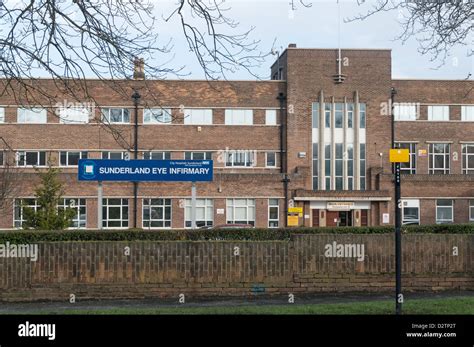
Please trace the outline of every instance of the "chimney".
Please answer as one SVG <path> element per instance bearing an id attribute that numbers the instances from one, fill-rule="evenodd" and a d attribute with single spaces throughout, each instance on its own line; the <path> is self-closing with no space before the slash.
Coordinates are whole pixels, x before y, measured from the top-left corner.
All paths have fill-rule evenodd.
<path id="1" fill-rule="evenodd" d="M 298 46 L 294 43 L 290 43 L 288 46 L 288 48 L 295 48 Z"/>
<path id="2" fill-rule="evenodd" d="M 144 68 L 144 59 L 142 58 L 138 58 L 136 57 L 133 62 L 134 64 L 133 79 L 136 80 L 143 80 L 145 79 Z"/>

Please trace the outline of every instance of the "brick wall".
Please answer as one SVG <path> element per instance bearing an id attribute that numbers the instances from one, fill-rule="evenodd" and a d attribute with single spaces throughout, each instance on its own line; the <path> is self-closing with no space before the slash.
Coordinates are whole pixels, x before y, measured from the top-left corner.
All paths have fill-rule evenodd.
<path id="1" fill-rule="evenodd" d="M 0 258 L 0 300 L 28 301 L 33 300 L 68 300 L 71 294 L 76 294 L 76 299 L 170 297 L 177 297 L 182 293 L 191 297 L 206 296 L 237 296 L 246 297 L 263 294 L 285 295 L 289 293 L 346 292 L 392 292 L 394 288 L 394 278 L 395 264 L 393 235 L 295 235 L 291 241 L 241 242 L 49 242 L 39 243 L 39 258 L 36 263 L 25 259 Z M 403 292 L 442 290 L 474 290 L 474 235 L 403 235 Z M 365 256 L 363 262 L 354 258 L 329 258 L 325 256 L 325 246 L 334 242 L 341 244 L 364 244 Z M 458 256 L 453 256 L 453 247 L 458 247 Z M 130 256 L 124 253 L 125 247 L 130 247 Z M 239 255 L 235 255 L 235 247 L 239 248 Z"/>

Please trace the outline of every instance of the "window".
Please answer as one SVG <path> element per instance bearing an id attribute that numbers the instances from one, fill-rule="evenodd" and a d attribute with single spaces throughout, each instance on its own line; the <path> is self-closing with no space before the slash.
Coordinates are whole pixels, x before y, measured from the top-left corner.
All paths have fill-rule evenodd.
<path id="1" fill-rule="evenodd" d="M 366 146 L 363 142 L 360 145 L 360 190 L 365 190 L 366 188 Z"/>
<path id="2" fill-rule="evenodd" d="M 335 128 L 343 128 L 343 112 L 344 104 L 342 103 L 336 103 L 335 106 Z"/>
<path id="3" fill-rule="evenodd" d="M 128 212 L 128 199 L 116 198 L 104 198 L 103 201 L 102 224 L 103 228 L 128 228 L 129 223 Z"/>
<path id="4" fill-rule="evenodd" d="M 416 174 L 416 143 L 400 143 L 396 144 L 397 147 L 403 149 L 408 149 L 409 151 L 409 162 L 404 162 L 400 163 L 400 165 L 401 173 L 410 174 Z"/>
<path id="5" fill-rule="evenodd" d="M 363 129 L 366 127 L 366 105 L 365 103 L 361 103 L 360 106 L 360 112 L 359 110 L 360 116 L 360 128 Z"/>
<path id="6" fill-rule="evenodd" d="M 438 224 L 451 223 L 453 222 L 453 200 L 441 199 L 440 200 L 436 200 L 436 223 Z"/>
<path id="7" fill-rule="evenodd" d="M 104 121 L 111 124 L 125 124 L 130 123 L 130 113 L 129 109 L 123 108 L 103 108 L 102 111 L 102 117 L 103 121 Z"/>
<path id="8" fill-rule="evenodd" d="M 144 152 L 143 155 L 143 159 L 148 160 L 169 160 L 171 156 L 171 153 L 169 152 L 155 151 L 152 151 L 148 152 Z"/>
<path id="9" fill-rule="evenodd" d="M 319 171 L 318 164 L 318 154 L 319 156 L 318 150 L 319 146 L 318 143 L 313 143 L 312 146 L 312 152 L 313 150 L 312 157 L 312 168 L 313 186 L 313 190 L 318 190 L 318 175 Z"/>
<path id="10" fill-rule="evenodd" d="M 121 160 L 129 160 L 130 158 L 130 154 L 129 152 L 121 151 L 103 151 L 102 154 L 102 159 Z"/>
<path id="11" fill-rule="evenodd" d="M 419 216 L 420 205 L 419 200 L 402 200 L 402 225 L 419 225 L 420 223 L 420 214 Z"/>
<path id="12" fill-rule="evenodd" d="M 255 160 L 254 161 L 255 155 L 254 151 L 242 150 L 237 150 L 235 151 L 227 151 L 226 154 L 226 166 L 229 167 L 250 167 L 254 166 Z"/>
<path id="13" fill-rule="evenodd" d="M 331 118 L 332 104 L 330 103 L 325 103 L 325 128 L 330 128 L 331 126 Z"/>
<path id="14" fill-rule="evenodd" d="M 354 108 L 354 104 L 352 103 L 348 103 L 347 106 L 347 127 L 349 128 L 353 128 L 353 120 Z"/>
<path id="15" fill-rule="evenodd" d="M 428 120 L 433 121 L 449 121 L 449 106 L 428 106 Z"/>
<path id="16" fill-rule="evenodd" d="M 440 143 L 436 144 L 429 144 L 429 174 L 450 174 L 450 144 Z"/>
<path id="17" fill-rule="evenodd" d="M 186 109 L 188 110 L 184 110 L 184 124 L 199 125 L 205 125 L 212 124 L 213 115 L 212 114 L 212 109 Z"/>
<path id="18" fill-rule="evenodd" d="M 17 113 L 17 122 L 20 123 L 47 123 L 47 113 L 46 109 L 40 108 L 18 108 Z"/>
<path id="19" fill-rule="evenodd" d="M 341 143 L 336 143 L 335 146 L 335 189 L 338 190 L 342 190 L 343 188 L 343 144 Z"/>
<path id="20" fill-rule="evenodd" d="M 354 188 L 354 153 L 353 144 L 347 144 L 347 182 L 348 190 L 353 190 Z"/>
<path id="21" fill-rule="evenodd" d="M 474 106 L 461 106 L 461 117 L 462 121 L 474 121 Z"/>
<path id="22" fill-rule="evenodd" d="M 212 158 L 212 152 L 185 152 L 185 160 L 211 160 Z"/>
<path id="23" fill-rule="evenodd" d="M 268 210 L 268 227 L 271 228 L 278 228 L 279 226 L 279 203 L 278 199 L 269 199 L 268 202 L 269 205 Z"/>
<path id="24" fill-rule="evenodd" d="M 21 151 L 17 153 L 17 166 L 25 167 L 28 166 L 46 166 L 46 152 L 44 151 Z"/>
<path id="25" fill-rule="evenodd" d="M 170 109 L 154 108 L 150 108 L 148 109 L 144 109 L 143 114 L 143 123 L 146 124 L 157 124 L 170 123 L 172 122 L 171 111 Z"/>
<path id="26" fill-rule="evenodd" d="M 143 228 L 171 228 L 171 199 L 156 198 L 158 199 L 143 199 Z"/>
<path id="27" fill-rule="evenodd" d="M 277 125 L 277 111 L 275 110 L 266 110 L 265 113 L 266 125 Z"/>
<path id="28" fill-rule="evenodd" d="M 312 128 L 318 128 L 319 126 L 319 103 L 312 103 Z"/>
<path id="29" fill-rule="evenodd" d="M 88 155 L 88 152 L 82 151 L 84 152 L 61 151 L 60 154 L 60 166 L 77 166 L 80 159 L 87 159 Z"/>
<path id="30" fill-rule="evenodd" d="M 331 144 L 325 144 L 325 182 L 326 190 L 331 190 Z"/>
<path id="31" fill-rule="evenodd" d="M 62 200 L 61 205 L 58 205 L 58 209 L 63 210 L 69 208 L 73 209 L 76 213 L 73 218 L 71 228 L 85 228 L 86 226 L 87 215 L 86 210 L 86 200 L 81 198 L 66 198 Z"/>
<path id="32" fill-rule="evenodd" d="M 0 107 L 0 123 L 4 123 L 5 121 L 5 109 L 4 107 Z"/>
<path id="33" fill-rule="evenodd" d="M 474 200 L 470 200 L 469 203 L 469 220 L 470 222 L 474 222 Z"/>
<path id="34" fill-rule="evenodd" d="M 5 161 L 6 157 L 5 151 L 0 151 L 0 166 L 4 166 L 5 165 Z"/>
<path id="35" fill-rule="evenodd" d="M 90 114 L 89 110 L 87 108 L 73 107 L 68 108 L 64 107 L 60 107 L 62 108 L 59 108 L 59 113 L 60 123 L 67 124 L 80 124 L 87 123 L 89 122 Z"/>
<path id="36" fill-rule="evenodd" d="M 255 225 L 255 199 L 247 199 L 227 199 L 227 224 L 246 224 Z"/>
<path id="37" fill-rule="evenodd" d="M 463 174 L 474 174 L 474 144 L 463 144 L 462 147 L 462 170 Z"/>
<path id="38" fill-rule="evenodd" d="M 196 201 L 196 227 L 213 226 L 213 217 L 214 211 L 213 204 L 213 200 L 211 199 L 198 198 Z M 185 228 L 192 228 L 192 199 L 185 199 Z"/>
<path id="39" fill-rule="evenodd" d="M 418 112 L 418 105 L 415 103 L 395 103 L 394 106 L 394 114 L 395 120 L 402 121 L 413 121 L 417 120 Z"/>
<path id="40" fill-rule="evenodd" d="M 230 109 L 229 109 L 225 109 L 225 124 L 228 125 L 252 125 L 253 123 L 253 110 Z"/>
<path id="41" fill-rule="evenodd" d="M 276 152 L 266 152 L 266 167 L 276 167 Z"/>
<path id="42" fill-rule="evenodd" d="M 32 198 L 27 198 L 23 199 L 15 199 L 14 204 L 14 227 L 17 228 L 22 228 L 23 224 L 24 220 L 25 222 L 24 215 L 24 208 L 31 208 L 35 212 L 39 209 L 39 205 L 37 203 L 36 199 Z"/>

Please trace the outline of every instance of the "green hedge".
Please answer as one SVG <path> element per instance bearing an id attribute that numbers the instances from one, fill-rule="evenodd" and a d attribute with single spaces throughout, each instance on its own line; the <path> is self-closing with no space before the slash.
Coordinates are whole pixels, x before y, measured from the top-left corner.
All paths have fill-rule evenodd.
<path id="1" fill-rule="evenodd" d="M 114 230 L 92 231 L 78 230 L 56 231 L 37 231 L 29 230 L 7 231 L 0 231 L 0 243 L 10 242 L 19 244 L 24 243 L 32 243 L 44 241 L 137 241 L 141 240 L 164 241 L 183 241 L 187 240 L 194 241 L 217 240 L 253 240 L 257 241 L 274 240 L 289 240 L 292 234 L 317 234 L 321 233 L 348 234 L 385 234 L 394 232 L 393 227 L 387 226 L 371 227 L 308 228 L 254 229 L 238 229 L 176 230 L 157 230 L 153 231 L 141 230 Z M 453 224 L 451 225 L 437 225 L 407 226 L 403 227 L 403 233 L 431 233 L 440 234 L 444 233 L 459 234 L 474 233 L 474 224 Z"/>

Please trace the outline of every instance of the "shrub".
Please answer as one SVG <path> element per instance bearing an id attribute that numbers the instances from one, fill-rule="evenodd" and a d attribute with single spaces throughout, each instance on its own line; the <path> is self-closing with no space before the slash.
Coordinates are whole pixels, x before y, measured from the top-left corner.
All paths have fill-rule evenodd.
<path id="1" fill-rule="evenodd" d="M 288 240 L 295 234 L 385 234 L 394 232 L 394 228 L 390 226 L 377 226 L 373 227 L 346 227 L 332 228 L 328 227 L 316 228 L 246 229 L 220 229 L 186 230 L 157 230 L 153 231 L 139 230 L 82 230 L 48 231 L 20 230 L 22 231 L 0 231 L 0 243 L 8 242 L 20 244 L 47 241 L 51 242 L 70 241 L 138 241 L 142 240 L 159 241 L 213 241 L 224 240 L 247 241 Z M 403 233 L 461 234 L 474 233 L 474 224 L 454 224 L 446 225 L 403 226 Z"/>

